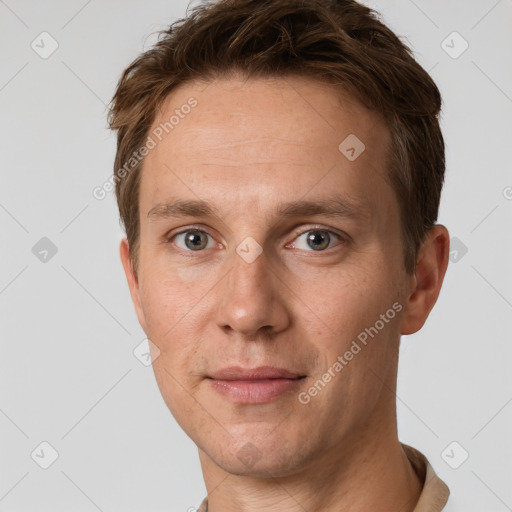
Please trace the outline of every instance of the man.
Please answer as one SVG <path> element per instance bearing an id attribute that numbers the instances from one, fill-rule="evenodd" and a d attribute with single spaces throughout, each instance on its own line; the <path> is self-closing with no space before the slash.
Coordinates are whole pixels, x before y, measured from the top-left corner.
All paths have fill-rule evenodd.
<path id="1" fill-rule="evenodd" d="M 109 124 L 119 134 L 115 167 L 116 195 L 127 236 L 119 249 L 139 322 L 150 340 L 155 375 L 164 400 L 178 423 L 197 445 L 207 493 L 199 511 L 376 511 L 383 512 L 440 511 L 446 504 L 449 491 L 420 452 L 398 441 L 396 419 L 396 381 L 400 335 L 414 333 L 423 326 L 440 292 L 448 261 L 449 235 L 444 226 L 435 224 L 444 176 L 444 145 L 438 121 L 441 100 L 437 87 L 398 38 L 368 8 L 352 1 L 310 0 L 225 0 L 196 7 L 186 19 L 175 22 L 157 43 L 125 69 L 112 102 Z"/>

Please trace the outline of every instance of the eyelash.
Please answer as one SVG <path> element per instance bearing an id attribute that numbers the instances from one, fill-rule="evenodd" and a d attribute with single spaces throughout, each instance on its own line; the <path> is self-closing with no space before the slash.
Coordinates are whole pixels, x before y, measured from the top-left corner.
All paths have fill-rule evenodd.
<path id="1" fill-rule="evenodd" d="M 333 235 L 338 238 L 340 242 L 338 245 L 319 251 L 306 251 L 304 252 L 319 253 L 325 253 L 342 245 L 348 241 L 348 235 L 344 235 L 330 229 L 327 229 L 322 226 L 316 225 L 317 226 L 312 226 L 305 230 L 296 230 L 293 234 L 293 241 L 295 241 L 298 237 L 310 232 L 319 231 Z M 199 226 L 191 225 L 180 231 L 166 236 L 165 243 L 173 243 L 173 239 L 178 236 L 193 231 L 198 231 L 206 234 L 215 240 L 213 236 L 206 230 Z M 195 251 L 184 249 L 177 247 L 178 250 L 185 253 L 198 253 L 203 252 L 206 250 Z"/>

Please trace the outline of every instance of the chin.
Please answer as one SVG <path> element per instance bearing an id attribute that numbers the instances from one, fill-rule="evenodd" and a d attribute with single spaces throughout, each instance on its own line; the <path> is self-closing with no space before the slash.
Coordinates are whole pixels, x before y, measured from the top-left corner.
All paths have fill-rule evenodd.
<path id="1" fill-rule="evenodd" d="M 241 461 L 236 453 L 234 457 L 228 460 L 222 460 L 217 463 L 223 470 L 231 474 L 256 478 L 268 478 L 285 477 L 294 474 L 297 470 L 290 457 L 283 456 L 278 459 L 274 457 L 266 457 L 263 455 L 258 459 L 253 459 L 246 457 Z"/>
<path id="2" fill-rule="evenodd" d="M 309 458 L 305 450 L 307 446 L 303 443 L 295 443 L 289 437 L 287 443 L 282 442 L 284 436 L 282 434 L 273 436 L 236 436 L 230 437 L 230 441 L 225 440 L 225 444 L 216 443 L 216 447 L 222 446 L 220 453 L 216 448 L 205 450 L 215 464 L 230 474 L 259 478 L 284 477 L 297 473 L 307 464 Z"/>

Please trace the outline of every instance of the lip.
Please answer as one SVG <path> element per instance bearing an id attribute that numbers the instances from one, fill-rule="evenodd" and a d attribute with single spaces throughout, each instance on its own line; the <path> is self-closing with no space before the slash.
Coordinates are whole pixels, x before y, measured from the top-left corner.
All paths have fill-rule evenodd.
<path id="1" fill-rule="evenodd" d="M 274 379 L 296 379 L 302 376 L 301 374 L 287 370 L 285 368 L 269 366 L 262 366 L 255 368 L 243 368 L 239 366 L 230 366 L 214 372 L 207 377 L 217 380 L 233 381 L 236 380 L 251 380 Z"/>
<path id="2" fill-rule="evenodd" d="M 255 404 L 260 404 L 272 401 L 281 395 L 297 390 L 305 376 L 282 368 L 266 366 L 250 369 L 246 369 L 239 367 L 228 367 L 215 372 L 208 377 L 208 381 L 214 390 L 236 403 Z"/>

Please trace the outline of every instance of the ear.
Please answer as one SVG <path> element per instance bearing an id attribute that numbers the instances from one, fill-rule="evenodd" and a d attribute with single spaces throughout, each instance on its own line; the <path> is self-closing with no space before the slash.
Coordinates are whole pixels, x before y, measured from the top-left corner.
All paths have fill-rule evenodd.
<path id="1" fill-rule="evenodd" d="M 120 255 L 122 263 L 127 280 L 131 296 L 139 322 L 143 330 L 146 332 L 146 326 L 145 315 L 142 307 L 142 303 L 140 295 L 138 276 L 133 266 L 130 250 L 127 238 L 123 238 L 120 244 Z"/>
<path id="2" fill-rule="evenodd" d="M 439 295 L 448 264 L 450 238 L 447 228 L 441 225 L 435 225 L 429 232 L 418 253 L 418 258 L 415 273 L 412 277 L 409 297 L 405 305 L 401 326 L 401 334 L 407 335 L 415 333 L 422 328 Z"/>

